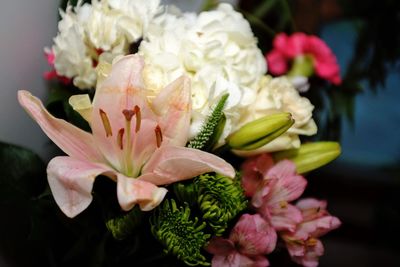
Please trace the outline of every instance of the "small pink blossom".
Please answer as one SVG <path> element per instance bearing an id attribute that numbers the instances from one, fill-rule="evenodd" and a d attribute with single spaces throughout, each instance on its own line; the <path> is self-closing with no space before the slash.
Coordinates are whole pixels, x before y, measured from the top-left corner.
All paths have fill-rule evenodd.
<path id="1" fill-rule="evenodd" d="M 298 57 L 308 56 L 312 58 L 313 65 L 315 73 L 321 78 L 327 80 L 336 85 L 341 84 L 340 71 L 336 57 L 326 43 L 316 36 L 312 35 L 307 35 L 303 33 L 295 33 L 288 37 L 285 33 L 280 33 L 274 39 L 272 52 L 267 53 L 266 58 L 270 72 L 275 75 L 282 75 L 288 72 L 289 66 L 294 59 Z"/>
<path id="2" fill-rule="evenodd" d="M 265 153 L 260 155 L 249 158 L 241 165 L 242 171 L 242 186 L 244 190 L 247 197 L 252 197 L 261 185 L 265 175 L 266 175 L 268 170 L 272 167 L 274 163 L 272 157 L 268 154 Z"/>
<path id="3" fill-rule="evenodd" d="M 66 85 L 70 84 L 71 83 L 71 79 L 67 77 L 59 75 L 55 69 L 54 68 L 55 57 L 54 53 L 51 49 L 45 48 L 45 49 L 44 53 L 48 63 L 52 68 L 52 70 L 50 71 L 45 71 L 43 75 L 44 79 L 49 81 L 52 80 L 57 80 Z"/>
<path id="4" fill-rule="evenodd" d="M 296 205 L 301 211 L 304 220 L 298 225 L 295 232 L 284 232 L 281 236 L 285 242 L 291 257 L 297 263 L 307 267 L 314 267 L 318 266 L 318 258 L 324 254 L 324 248 L 322 242 L 317 238 L 337 228 L 342 224 L 339 219 L 329 214 L 326 209 L 327 204 L 326 202 L 310 198 L 301 200 Z"/>
<path id="5" fill-rule="evenodd" d="M 288 160 L 282 160 L 268 170 L 263 177 L 262 183 L 258 182 L 259 187 L 253 196 L 251 202 L 254 208 L 278 231 L 284 230 L 293 231 L 295 230 L 297 224 L 302 221 L 302 216 L 300 210 L 288 202 L 298 199 L 304 191 L 307 184 L 306 179 L 296 173 L 296 167 L 294 163 Z"/>
<path id="6" fill-rule="evenodd" d="M 244 213 L 230 233 L 229 239 L 225 239 L 220 237 L 216 237 L 211 240 L 207 248 L 208 253 L 214 254 L 212 261 L 212 266 L 217 267 L 242 267 L 247 266 L 258 267 L 269 266 L 269 262 L 264 255 L 272 252 L 275 248 L 277 237 L 276 233 L 272 227 L 258 214 L 252 215 Z"/>

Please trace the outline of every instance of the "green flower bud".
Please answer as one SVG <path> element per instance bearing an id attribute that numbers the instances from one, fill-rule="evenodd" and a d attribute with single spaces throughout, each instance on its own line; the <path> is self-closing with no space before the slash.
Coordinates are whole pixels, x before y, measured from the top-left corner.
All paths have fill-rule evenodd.
<path id="1" fill-rule="evenodd" d="M 288 159 L 292 161 L 296 164 L 298 173 L 304 173 L 318 168 L 332 161 L 338 157 L 341 152 L 341 148 L 339 143 L 335 142 L 314 142 L 312 143 L 303 144 L 297 149 L 293 149 L 277 152 L 273 154 L 274 160 L 279 161 L 284 159 Z"/>
<path id="2" fill-rule="evenodd" d="M 248 151 L 256 149 L 263 146 L 278 137 L 285 132 L 294 124 L 294 120 L 290 113 L 284 112 L 266 116 L 265 116 L 246 124 L 226 138 L 226 142 L 229 147 L 233 149 L 244 150 Z"/>

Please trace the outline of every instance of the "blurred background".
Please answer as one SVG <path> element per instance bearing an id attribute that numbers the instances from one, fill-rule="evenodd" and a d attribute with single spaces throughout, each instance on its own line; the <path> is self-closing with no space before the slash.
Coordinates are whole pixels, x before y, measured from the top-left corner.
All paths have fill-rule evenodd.
<path id="1" fill-rule="evenodd" d="M 299 31 L 319 35 L 331 48 L 338 58 L 344 80 L 343 86 L 331 88 L 322 84 L 321 91 L 306 94 L 316 106 L 315 115 L 320 128 L 317 140 L 336 140 L 341 142 L 343 154 L 334 163 L 310 174 L 307 194 L 328 200 L 330 212 L 341 219 L 343 223 L 341 228 L 329 234 L 323 239 L 326 253 L 321 259 L 320 266 L 400 266 L 400 260 L 397 255 L 400 250 L 400 235 L 396 228 L 400 225 L 400 107 L 398 103 L 400 96 L 400 1 L 390 0 L 245 0 L 232 2 L 249 20 L 264 52 L 270 50 L 273 34 L 284 31 L 289 33 Z M 14 0 L 2 2 L 0 13 L 0 79 L 1 83 L 0 98 L 0 142 L 10 143 L 27 147 L 38 154 L 45 163 L 54 154 L 54 148 L 40 129 L 23 111 L 17 103 L 16 94 L 17 89 L 28 89 L 41 98 L 46 100 L 47 88 L 42 75 L 48 68 L 42 48 L 52 45 L 52 38 L 57 34 L 58 8 L 61 3 L 53 0 L 38 0 L 32 1 Z M 26 251 L 29 247 L 25 244 L 30 226 L 29 215 L 23 203 L 16 202 L 12 205 L 0 201 L 0 266 L 31 266 L 32 251 Z M 184 10 L 198 11 L 204 7 L 204 2 L 191 0 L 170 0 L 163 3 L 174 3 Z M 284 254 L 271 258 L 272 266 L 278 266 L 273 262 L 284 261 L 286 266 L 294 266 Z M 207 1 L 211 4 L 216 1 Z"/>

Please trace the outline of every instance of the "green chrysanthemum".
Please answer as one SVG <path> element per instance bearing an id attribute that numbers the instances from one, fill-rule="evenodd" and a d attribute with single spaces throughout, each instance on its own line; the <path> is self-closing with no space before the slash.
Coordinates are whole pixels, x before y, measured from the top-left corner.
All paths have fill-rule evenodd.
<path id="1" fill-rule="evenodd" d="M 188 147 L 203 150 L 211 150 L 218 140 L 222 133 L 224 128 L 226 119 L 224 114 L 223 109 L 228 98 L 229 94 L 224 94 L 220 100 L 207 119 L 200 132 L 194 139 L 189 142 Z"/>
<path id="2" fill-rule="evenodd" d="M 106 221 L 106 225 L 108 229 L 112 234 L 114 238 L 118 240 L 122 240 L 124 239 L 134 232 L 134 231 L 140 223 L 143 215 L 139 208 L 137 207 L 136 207 L 124 215 L 114 218 L 110 219 Z"/>
<path id="3" fill-rule="evenodd" d="M 210 236 L 209 234 L 205 234 L 203 231 L 206 226 L 206 222 L 199 223 L 198 219 L 191 220 L 190 215 L 190 209 L 187 203 L 184 203 L 184 207 L 177 207 L 176 202 L 172 199 L 170 200 L 165 200 L 163 204 L 158 207 L 153 214 L 150 220 L 151 226 L 151 230 L 156 239 L 160 241 L 164 245 L 166 253 L 171 253 L 177 256 L 177 258 L 183 261 L 188 265 L 192 266 L 199 265 L 209 265 L 205 257 L 201 253 L 201 249 L 203 248 Z"/>
<path id="4" fill-rule="evenodd" d="M 243 210 L 247 207 L 247 202 L 240 184 L 239 178 L 233 179 L 219 175 L 204 174 L 196 178 L 194 182 L 198 190 L 198 203 L 200 210 L 203 214 L 203 218 L 212 229 L 215 235 L 219 236 L 223 234 L 228 225 L 228 222 L 231 220 Z"/>

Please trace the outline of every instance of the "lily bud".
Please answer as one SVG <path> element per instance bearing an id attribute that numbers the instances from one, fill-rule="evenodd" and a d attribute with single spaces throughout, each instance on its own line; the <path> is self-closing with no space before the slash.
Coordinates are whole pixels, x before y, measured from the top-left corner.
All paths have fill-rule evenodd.
<path id="1" fill-rule="evenodd" d="M 290 113 L 284 112 L 266 116 L 265 116 L 246 124 L 226 138 L 226 142 L 229 147 L 233 149 L 249 151 L 261 147 L 270 142 L 284 133 L 294 124 L 294 120 Z"/>
<path id="2" fill-rule="evenodd" d="M 341 152 L 341 148 L 339 143 L 335 142 L 312 142 L 314 143 L 301 144 L 300 148 L 277 152 L 273 154 L 274 161 L 279 161 L 284 159 L 288 159 L 294 162 L 297 168 L 297 172 L 301 174 L 318 168 L 322 166 L 327 164 L 335 159 L 339 156 Z"/>

